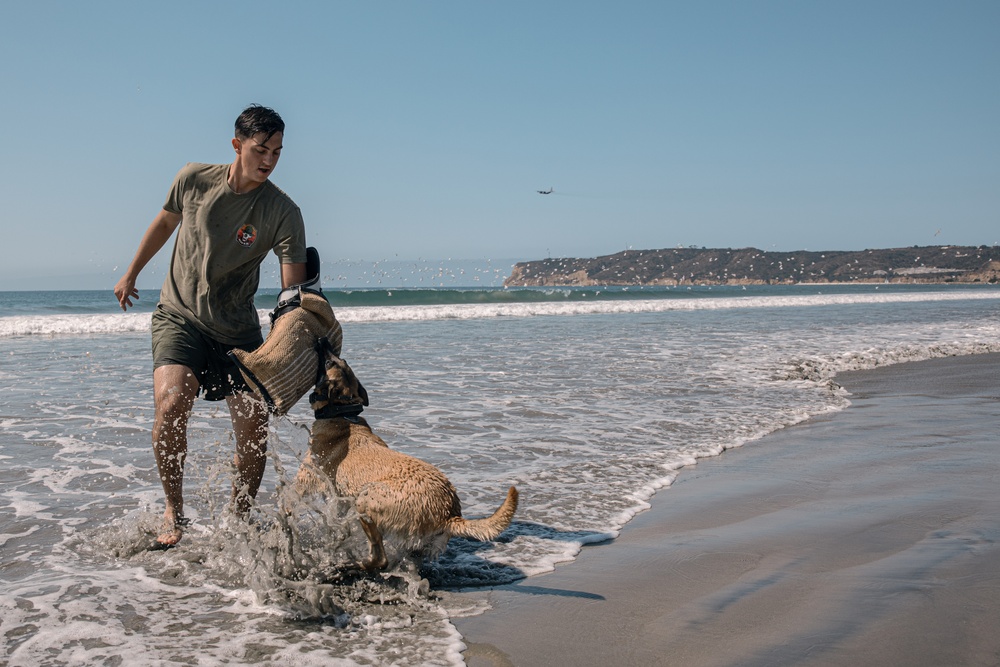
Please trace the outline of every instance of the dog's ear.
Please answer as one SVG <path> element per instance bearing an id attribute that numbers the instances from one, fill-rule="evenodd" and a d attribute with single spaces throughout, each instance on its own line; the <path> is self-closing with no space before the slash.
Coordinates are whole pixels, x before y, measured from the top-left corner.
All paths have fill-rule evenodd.
<path id="1" fill-rule="evenodd" d="M 366 390 L 359 380 L 357 383 L 358 391 L 359 396 L 362 398 L 363 404 L 365 406 L 369 406 L 369 399 L 368 394 Z"/>
<path id="2" fill-rule="evenodd" d="M 342 359 L 336 355 L 332 351 L 327 353 L 325 361 L 325 368 L 328 370 L 334 367 L 341 367 L 344 363 Z"/>
<path id="3" fill-rule="evenodd" d="M 328 370 L 335 367 L 340 370 L 345 379 L 352 378 L 357 385 L 357 395 L 362 399 L 362 403 L 365 407 L 369 405 L 369 398 L 366 390 L 349 365 L 346 361 L 330 352 L 327 355 L 326 367 Z"/>

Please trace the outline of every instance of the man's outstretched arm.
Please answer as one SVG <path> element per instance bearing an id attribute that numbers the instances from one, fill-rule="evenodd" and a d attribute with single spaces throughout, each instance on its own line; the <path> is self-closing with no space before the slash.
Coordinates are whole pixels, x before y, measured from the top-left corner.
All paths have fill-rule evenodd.
<path id="1" fill-rule="evenodd" d="M 135 286 L 138 275 L 146 265 L 166 243 L 182 220 L 182 215 L 161 209 L 145 232 L 134 257 L 125 273 L 119 280 L 114 289 L 115 296 L 118 300 L 123 311 L 132 306 L 132 299 L 138 299 L 138 291 Z"/>

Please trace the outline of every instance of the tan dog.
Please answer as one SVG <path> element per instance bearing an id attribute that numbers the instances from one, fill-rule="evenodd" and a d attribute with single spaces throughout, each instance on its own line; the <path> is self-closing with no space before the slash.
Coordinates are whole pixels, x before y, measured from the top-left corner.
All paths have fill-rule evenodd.
<path id="1" fill-rule="evenodd" d="M 455 489 L 443 473 L 431 464 L 390 449 L 382 439 L 373 433 L 367 422 L 358 415 L 368 403 L 368 395 L 347 363 L 326 349 L 325 376 L 321 378 L 309 401 L 316 415 L 311 434 L 309 450 L 296 476 L 295 486 L 301 494 L 332 490 L 335 495 L 354 498 L 361 523 L 370 544 L 370 557 L 361 565 L 370 571 L 384 569 L 388 564 L 383 543 L 383 536 L 394 546 L 407 553 L 432 558 L 442 553 L 451 537 L 462 537 L 483 541 L 496 539 L 509 525 L 518 505 L 518 491 L 512 486 L 500 508 L 489 518 L 473 520 L 462 519 L 460 501 Z"/>

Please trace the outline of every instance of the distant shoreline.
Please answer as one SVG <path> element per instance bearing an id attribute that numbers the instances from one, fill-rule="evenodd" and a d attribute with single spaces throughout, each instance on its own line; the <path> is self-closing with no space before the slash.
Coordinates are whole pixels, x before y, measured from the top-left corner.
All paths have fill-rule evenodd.
<path id="1" fill-rule="evenodd" d="M 654 250 L 628 250 L 616 254 L 592 258 L 555 258 L 517 263 L 504 283 L 504 287 L 558 286 L 792 285 L 807 284 L 967 284 L 1000 282 L 1000 246 L 929 246 L 920 247 L 850 251 L 764 251 L 754 248 L 731 249 L 677 248 Z"/>

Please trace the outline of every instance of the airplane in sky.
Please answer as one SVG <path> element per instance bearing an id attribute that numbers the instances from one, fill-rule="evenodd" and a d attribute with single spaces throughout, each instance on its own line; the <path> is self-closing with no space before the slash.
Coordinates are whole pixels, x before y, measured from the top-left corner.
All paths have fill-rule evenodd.
<path id="1" fill-rule="evenodd" d="M 554 189 L 551 187 L 547 190 L 538 190 L 537 193 L 545 195 L 553 193 Z"/>

